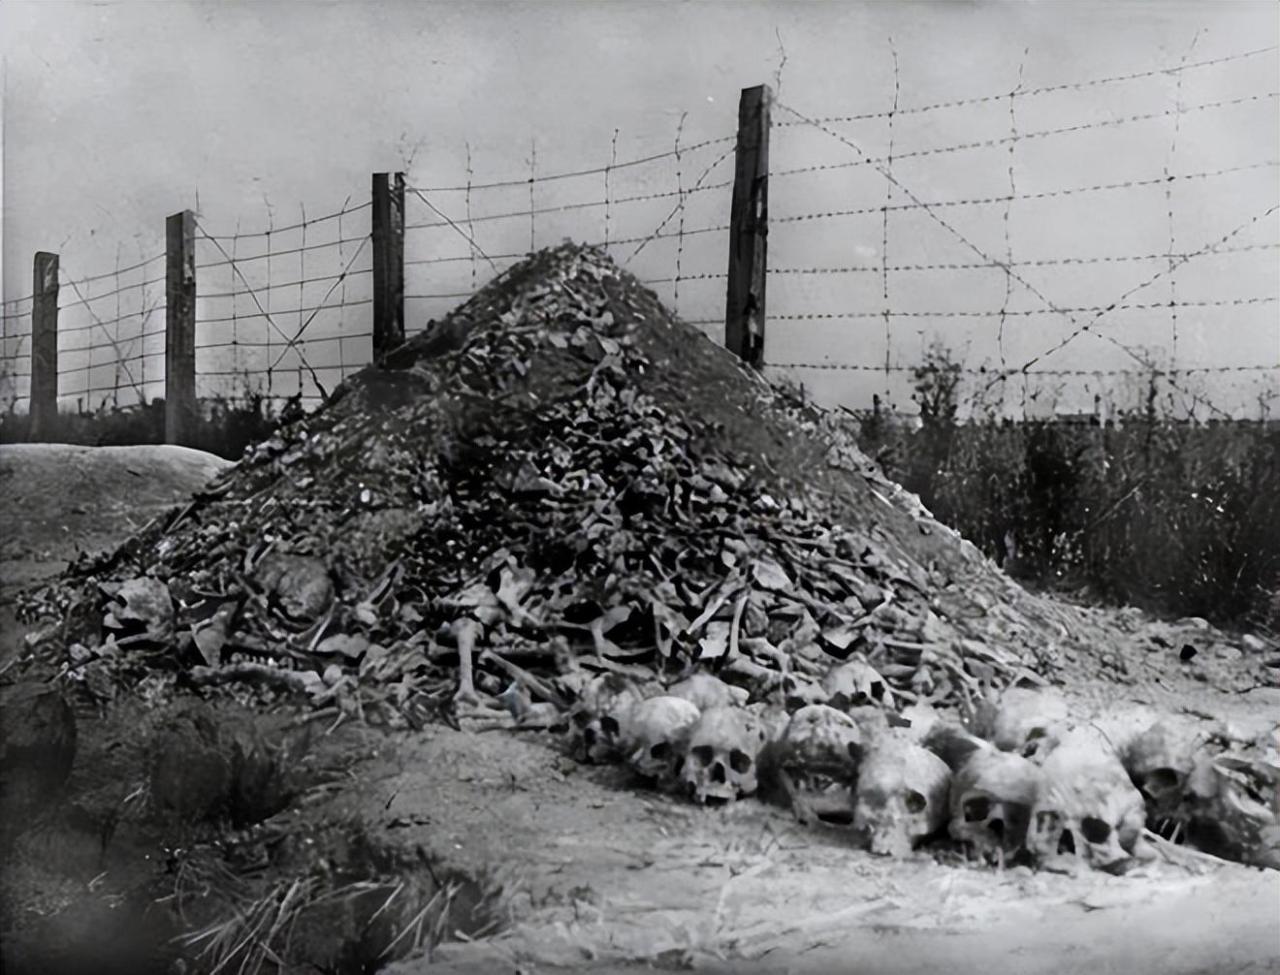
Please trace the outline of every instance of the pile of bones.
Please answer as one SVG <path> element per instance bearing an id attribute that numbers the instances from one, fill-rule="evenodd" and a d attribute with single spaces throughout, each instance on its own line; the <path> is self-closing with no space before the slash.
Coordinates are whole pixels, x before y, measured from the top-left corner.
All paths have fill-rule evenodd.
<path id="1" fill-rule="evenodd" d="M 1007 602 L 1016 588 L 954 534 L 946 540 L 970 565 L 966 580 L 910 556 L 901 536 L 942 532 L 859 454 L 845 433 L 811 410 L 805 412 L 668 313 L 655 296 L 598 250 L 568 245 L 539 253 L 507 271 L 384 363 L 350 379 L 321 410 L 282 427 L 188 503 L 150 524 L 113 553 L 82 558 L 60 582 L 22 597 L 31 665 L 49 667 L 98 702 L 122 691 L 160 698 L 183 686 L 263 705 L 292 699 L 334 719 L 417 727 L 428 719 L 571 729 L 583 757 L 621 756 L 650 781 L 720 802 L 775 789 L 803 816 L 848 817 L 876 851 L 900 852 L 945 829 L 989 858 L 1072 856 L 1105 867 L 1142 853 L 1143 825 L 1213 823 L 1231 856 L 1264 860 L 1277 817 L 1274 749 L 1198 740 L 1159 720 L 1120 729 L 1077 723 L 1018 685 L 1045 686 L 1055 647 L 1072 643 L 1070 627 Z M 833 510 L 803 477 L 782 489 L 766 455 L 745 451 L 711 407 L 686 409 L 679 390 L 709 381 L 691 374 L 687 349 L 701 350 L 724 411 L 738 410 L 782 442 L 807 438 L 884 514 L 856 520 Z"/>

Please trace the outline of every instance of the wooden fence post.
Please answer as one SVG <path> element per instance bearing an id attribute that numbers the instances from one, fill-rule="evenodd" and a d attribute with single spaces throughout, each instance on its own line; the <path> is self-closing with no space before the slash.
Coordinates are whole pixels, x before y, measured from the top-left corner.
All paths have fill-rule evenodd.
<path id="1" fill-rule="evenodd" d="M 33 264 L 33 288 L 30 398 L 30 438 L 34 441 L 44 440 L 53 434 L 58 408 L 58 359 L 57 336 L 59 255 L 45 252 L 36 252 Z"/>
<path id="2" fill-rule="evenodd" d="M 726 307 L 725 346 L 746 362 L 759 368 L 763 361 L 766 309 L 768 149 L 772 92 L 767 85 L 742 89 L 740 98 L 735 173 L 730 222 L 730 245 Z"/>
<path id="3" fill-rule="evenodd" d="M 388 353 L 404 342 L 404 276 L 403 253 L 405 216 L 405 179 L 403 173 L 394 173 L 394 184 L 389 173 L 374 173 L 372 179 L 373 309 L 373 354 L 375 362 L 381 362 Z"/>
<path id="4" fill-rule="evenodd" d="M 195 309 L 196 287 L 195 260 L 195 219 L 193 211 L 185 210 L 168 217 L 166 223 L 166 329 L 165 352 L 165 442 L 169 444 L 189 445 L 197 413 L 195 378 Z"/>

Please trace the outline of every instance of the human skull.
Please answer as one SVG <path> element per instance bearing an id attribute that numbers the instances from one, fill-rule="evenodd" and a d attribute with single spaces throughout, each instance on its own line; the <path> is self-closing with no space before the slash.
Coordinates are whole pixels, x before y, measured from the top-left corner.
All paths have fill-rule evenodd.
<path id="1" fill-rule="evenodd" d="M 766 739 L 763 726 L 747 712 L 734 707 L 713 707 L 703 712 L 691 732 L 685 752 L 682 773 L 684 786 L 689 795 L 705 805 L 709 800 L 728 801 L 755 793 L 758 785 L 758 760 Z"/>
<path id="2" fill-rule="evenodd" d="M 951 818 L 949 830 L 952 837 L 968 846 L 985 861 L 1003 866 L 1024 848 L 1033 805 L 1039 788 L 1041 768 L 1018 754 L 999 751 L 988 746 L 974 751 L 955 773 L 951 788 Z"/>
<path id="3" fill-rule="evenodd" d="M 693 728 L 700 716 L 699 708 L 685 699 L 662 695 L 641 701 L 631 709 L 628 720 L 622 730 L 624 744 L 623 750 L 632 769 L 641 775 L 664 784 L 671 780 Z"/>
<path id="4" fill-rule="evenodd" d="M 1114 869 L 1134 855 L 1139 855 L 1145 821 L 1143 795 L 1131 783 L 1118 755 L 1105 736 L 1087 724 L 1066 733 L 1057 746 L 1044 759 L 1028 831 L 1027 848 L 1042 865 L 1065 856 L 1099 869 Z"/>
<path id="5" fill-rule="evenodd" d="M 570 714 L 570 731 L 573 750 L 588 762 L 605 762 L 616 758 L 623 736 L 623 729 L 633 709 L 645 696 L 642 688 L 624 676 L 610 673 L 597 676 L 587 683 Z"/>
<path id="6" fill-rule="evenodd" d="M 1188 789 L 1188 783 L 1195 766 L 1197 748 L 1200 743 L 1198 737 L 1191 729 L 1163 719 L 1152 724 L 1125 744 L 1121 751 L 1121 758 L 1132 782 L 1142 792 L 1146 805 L 1147 819 L 1155 828 L 1180 816 Z"/>
<path id="7" fill-rule="evenodd" d="M 893 694 L 886 680 L 864 659 L 852 659 L 833 668 L 823 679 L 822 686 L 828 697 L 828 704 L 841 710 L 868 705 L 893 709 Z"/>
<path id="8" fill-rule="evenodd" d="M 792 715 L 778 744 L 777 764 L 782 783 L 797 818 L 804 824 L 813 818 L 847 823 L 852 815 L 854 785 L 865 736 L 857 723 L 847 714 L 822 703 L 801 708 Z"/>
<path id="9" fill-rule="evenodd" d="M 701 711 L 719 707 L 740 706 L 746 703 L 747 692 L 740 688 L 732 687 L 716 676 L 699 671 L 669 687 L 666 694 L 673 697 L 682 698 L 692 703 Z"/>
<path id="10" fill-rule="evenodd" d="M 880 855 L 906 855 L 920 841 L 939 830 L 947 821 L 950 771 L 944 761 L 921 746 L 902 730 L 894 730 L 873 738 L 868 744 L 859 769 L 854 800 L 853 827 L 867 836 L 871 853 Z"/>
<path id="11" fill-rule="evenodd" d="M 1191 779 L 1190 824 L 1189 837 L 1193 843 L 1209 852 L 1259 866 L 1280 869 L 1280 758 L 1273 749 L 1263 754 L 1228 753 L 1212 755 L 1205 751 L 1199 752 Z"/>
<path id="12" fill-rule="evenodd" d="M 797 711 L 807 706 L 817 704 L 826 704 L 828 700 L 827 692 L 818 684 L 799 675 L 790 672 L 782 678 L 782 693 L 786 708 L 790 711 Z"/>
<path id="13" fill-rule="evenodd" d="M 1063 733 L 1070 717 L 1065 699 L 1052 690 L 1020 687 L 1006 688 L 995 702 L 987 701 L 979 706 L 973 720 L 973 732 L 990 741 L 1000 750 L 1018 752 L 1028 757 L 1033 757 Z"/>
<path id="14" fill-rule="evenodd" d="M 141 635 L 155 642 L 164 642 L 173 635 L 175 612 L 172 597 L 165 583 L 152 577 L 143 576 L 126 581 L 111 593 L 103 623 L 107 628 L 118 631 L 126 635 Z"/>

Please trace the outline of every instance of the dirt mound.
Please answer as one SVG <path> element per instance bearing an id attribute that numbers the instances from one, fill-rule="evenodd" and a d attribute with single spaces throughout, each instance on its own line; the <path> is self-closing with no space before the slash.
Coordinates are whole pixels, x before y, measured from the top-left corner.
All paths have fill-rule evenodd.
<path id="1" fill-rule="evenodd" d="M 1063 657 L 1089 651 L 1063 610 L 1030 598 L 882 476 L 826 417 L 800 409 L 665 310 L 653 295 L 598 251 L 567 245 L 539 254 L 501 276 L 442 322 L 351 382 L 323 409 L 258 446 L 174 517 L 151 526 L 107 558 L 77 565 L 77 580 L 26 606 L 30 617 L 63 618 L 80 586 L 92 606 L 75 632 L 79 671 L 146 669 L 146 654 L 98 653 L 121 632 L 99 626 L 119 583 L 145 575 L 166 585 L 177 611 L 163 631 L 177 635 L 186 673 L 199 681 L 248 680 L 398 721 L 448 704 L 457 655 L 443 629 L 464 616 L 482 624 L 479 692 L 496 692 L 511 674 L 556 676 L 587 655 L 598 665 L 678 671 L 694 664 L 731 670 L 740 682 L 767 686 L 788 669 L 815 675 L 856 651 L 881 670 L 900 701 L 964 702 L 983 687 L 1047 675 Z M 556 697 L 548 685 L 522 679 L 531 694 Z M 149 642 L 129 631 L 139 651 Z"/>
<path id="2" fill-rule="evenodd" d="M 148 520 L 200 488 L 230 463 L 216 456 L 188 448 L 165 445 L 145 445 L 133 447 L 89 447 L 61 444 L 0 445 L 0 489 L 6 501 L 0 516 L 0 575 L 6 585 L 20 584 L 61 569 L 78 552 L 116 546 L 121 536 L 139 530 Z"/>

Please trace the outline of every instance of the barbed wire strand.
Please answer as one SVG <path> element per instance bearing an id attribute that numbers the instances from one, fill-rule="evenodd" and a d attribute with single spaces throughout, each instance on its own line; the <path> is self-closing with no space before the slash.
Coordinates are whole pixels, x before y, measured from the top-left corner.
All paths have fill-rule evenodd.
<path id="1" fill-rule="evenodd" d="M 124 355 L 116 342 L 115 343 L 106 327 L 96 315 L 92 309 L 86 305 L 85 310 L 94 320 L 95 324 L 115 347 L 118 356 Z M 136 379 L 126 365 L 125 370 L 131 385 L 141 398 L 143 394 Z M 79 289 L 79 283 L 68 276 L 68 282 L 77 295 L 83 297 Z"/>
<path id="2" fill-rule="evenodd" d="M 1068 339 L 1044 355 L 1034 358 L 1024 365 L 1024 369 L 1057 350 L 1084 331 L 1089 331 L 1118 347 L 1147 368 L 1154 368 L 1154 364 L 1135 350 L 1111 336 L 1094 332 L 1091 325 L 1098 320 L 1096 316 L 1093 321 L 1077 328 Z M 925 213 L 965 246 L 986 262 L 993 259 L 931 208 L 924 207 Z M 865 158 L 865 152 L 853 142 L 826 126 L 812 122 L 808 117 L 787 105 L 779 103 L 779 107 L 812 124 Z M 1054 303 L 1023 276 L 1009 268 L 1008 273 L 1014 276 L 1019 283 L 1049 308 L 1056 310 Z M 913 201 L 923 203 L 916 195 L 876 164 L 875 169 L 884 177 L 897 183 L 899 189 Z M 1225 413 L 1206 399 L 1186 390 L 1179 390 L 1203 403 L 1214 412 Z M 1078 325 L 1074 318 L 1066 314 L 1073 325 Z"/>
<path id="3" fill-rule="evenodd" d="M 617 160 L 617 143 L 620 129 L 616 126 L 613 131 L 611 142 L 610 163 L 604 169 L 603 177 L 604 185 L 604 245 L 607 250 L 609 245 L 610 223 L 610 198 L 611 194 L 610 177 Z"/>
<path id="4" fill-rule="evenodd" d="M 257 307 L 260 315 L 268 324 L 268 341 L 272 330 L 288 341 L 287 333 L 277 324 L 267 308 L 262 303 L 236 262 L 231 259 L 220 241 L 205 234 L 201 225 L 197 219 L 196 225 L 200 235 L 209 240 L 226 258 L 247 289 L 247 293 Z M 267 300 L 269 306 L 271 297 L 270 280 L 270 262 L 268 259 L 267 272 Z M 268 396 L 273 388 L 272 367 L 268 367 L 267 374 Z M 299 357 L 314 376 L 314 370 L 299 352 Z"/>
<path id="5" fill-rule="evenodd" d="M 671 157 L 672 152 L 668 151 L 618 163 L 614 162 L 609 165 L 546 175 L 537 177 L 538 181 L 543 183 L 602 174 L 606 168 L 614 170 L 629 168 L 654 162 Z M 473 185 L 471 189 L 475 191 L 522 186 L 526 184 L 527 179 L 513 179 Z M 687 154 L 712 146 L 729 142 L 736 142 L 736 135 L 710 139 L 685 147 L 682 151 Z M 461 186 L 410 187 L 428 193 L 455 192 L 463 192 L 467 187 Z"/>
<path id="6" fill-rule="evenodd" d="M 679 292 L 682 266 L 686 209 L 682 173 L 680 143 L 688 113 L 682 111 L 676 130 L 674 145 L 674 157 L 679 215 L 677 229 L 677 243 L 675 257 L 675 278 L 673 285 L 672 312 L 679 316 Z"/>
<path id="7" fill-rule="evenodd" d="M 1018 133 L 1018 141 L 1037 139 L 1164 118 L 1175 115 L 1176 109 L 1158 112 L 1137 114 L 1123 117 L 1099 120 L 1051 129 Z M 997 148 L 1007 143 L 1012 137 L 1005 136 L 992 139 L 946 145 L 896 154 L 894 159 L 918 158 L 977 149 Z M 864 153 L 858 160 L 839 163 L 818 164 L 781 170 L 771 173 L 771 178 L 780 178 L 822 171 L 839 170 L 883 163 L 885 157 L 873 157 Z M 1265 100 L 1273 100 L 1280 97 L 1280 92 L 1267 92 L 1182 107 L 1182 114 L 1234 106 Z M 807 123 L 826 130 L 834 136 L 839 134 L 805 115 Z"/>
<path id="8" fill-rule="evenodd" d="M 882 293 L 885 334 L 885 394 L 888 401 L 892 396 L 889 367 L 892 353 L 888 260 L 889 226 L 889 208 L 893 201 L 894 182 L 891 177 L 885 182 L 885 200 L 881 212 L 881 271 Z M 894 118 L 899 104 L 901 87 L 899 59 L 891 35 L 888 42 L 893 68 L 893 97 L 892 106 L 886 117 L 887 129 L 887 141 L 886 172 L 891 174 L 894 145 Z"/>
<path id="9" fill-rule="evenodd" d="M 1013 201 L 1017 194 L 1017 185 L 1015 175 L 1015 152 L 1016 142 L 1010 141 L 1008 149 L 1007 172 L 1010 198 L 1005 204 L 1002 217 L 1002 229 L 1005 246 L 1005 268 L 1002 275 L 1004 288 L 997 335 L 997 348 L 1002 370 L 1008 367 L 1005 346 L 1005 330 L 1013 289 L 1013 280 L 1007 270 L 1013 263 L 1013 250 L 1010 223 Z M 1030 49 L 1025 47 L 1018 67 L 1017 82 L 1009 94 L 1008 109 L 1010 136 L 1018 135 L 1016 101 L 1020 90 L 1024 85 L 1026 60 Z M 1026 415 L 1026 404 L 1028 393 L 1027 384 L 1024 379 L 1022 404 L 1024 419 Z"/>
<path id="10" fill-rule="evenodd" d="M 1173 182 L 1197 179 L 1207 179 L 1265 168 L 1280 168 L 1280 160 L 1267 160 L 1218 170 L 1184 174 L 1164 174 L 1158 177 L 1112 183 L 1062 188 L 1031 193 L 968 198 L 956 200 L 923 201 L 919 203 L 894 204 L 890 209 L 903 210 L 1008 204 L 1015 201 L 1026 201 L 1065 197 L 1079 194 L 1147 187 L 1169 187 Z M 779 216 L 770 222 L 791 223 L 852 216 L 878 214 L 885 208 L 880 205 L 841 210 L 821 211 Z"/>
<path id="11" fill-rule="evenodd" d="M 443 219 L 482 257 L 488 262 L 492 270 L 496 273 L 498 269 L 495 263 L 479 245 L 472 236 L 467 233 L 427 198 L 422 190 L 415 188 L 410 188 L 411 192 L 435 213 Z"/>
<path id="12" fill-rule="evenodd" d="M 351 266 L 363 251 L 365 246 L 371 239 L 371 234 L 361 245 L 336 280 L 332 283 L 320 303 L 302 323 L 293 337 L 289 339 L 286 347 L 275 359 L 270 368 L 274 369 L 290 351 L 295 348 L 297 341 L 315 319 L 319 313 L 327 307 L 328 300 L 341 282 L 345 281 Z M 308 363 L 307 368 L 311 375 L 312 380 L 323 397 L 327 398 L 328 394 L 315 372 Z M 304 357 L 299 355 L 300 363 L 306 361 Z"/>
<path id="13" fill-rule="evenodd" d="M 273 219 L 269 212 L 269 228 L 265 231 L 241 233 L 238 227 L 235 234 L 229 235 L 217 235 L 205 233 L 210 240 L 227 241 L 237 238 L 268 237 L 274 234 L 285 233 L 294 230 L 303 230 L 308 227 L 340 218 L 373 206 L 371 201 L 366 201 L 353 207 L 348 206 L 351 198 L 349 194 L 342 207 L 338 210 L 321 217 L 308 220 L 304 217 L 301 222 L 279 227 L 274 226 Z"/>
<path id="14" fill-rule="evenodd" d="M 682 198 L 658 225 L 650 235 L 641 239 L 637 247 L 623 263 L 624 269 L 652 240 L 665 238 L 660 232 L 678 213 L 684 211 L 684 202 Z M 736 149 L 736 144 L 712 161 L 703 171 L 695 183 L 695 190 L 703 184 L 705 180 L 721 163 L 732 155 Z M 615 244 L 629 243 L 631 241 L 614 241 Z M 721 227 L 708 229 L 729 229 L 727 225 Z M 696 233 L 707 231 L 689 231 L 690 236 Z M 664 235 L 669 237 L 674 235 Z"/>
<path id="15" fill-rule="evenodd" d="M 1093 87 L 1174 74 L 1180 76 L 1187 71 L 1238 61 L 1277 52 L 1280 48 L 1275 45 L 1188 64 L 1182 63 L 1175 67 L 1150 69 L 1139 72 L 1087 80 L 1082 82 L 1059 83 L 1027 89 L 1021 92 L 1021 96 L 1028 97 L 1069 90 L 1083 90 Z M 900 109 L 898 115 L 926 113 L 939 110 L 998 101 L 1007 96 L 1008 92 L 995 94 L 956 99 Z M 830 124 L 878 119 L 885 117 L 884 111 L 846 116 L 819 117 L 815 121 Z M 781 127 L 803 124 L 795 122 L 788 123 L 784 122 Z"/>

